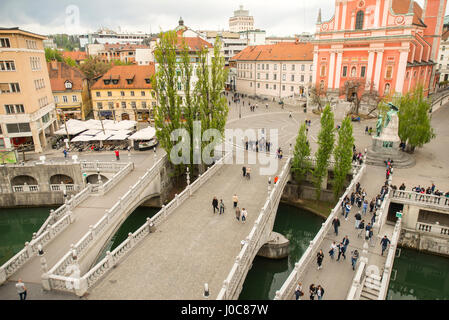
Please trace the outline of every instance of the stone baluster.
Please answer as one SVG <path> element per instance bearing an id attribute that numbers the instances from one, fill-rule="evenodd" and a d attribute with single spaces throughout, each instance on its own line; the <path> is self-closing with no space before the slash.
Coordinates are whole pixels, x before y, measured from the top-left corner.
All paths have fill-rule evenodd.
<path id="1" fill-rule="evenodd" d="M 33 256 L 33 252 L 32 247 L 30 244 L 30 242 L 25 242 L 25 247 L 29 258 L 31 258 Z"/>
<path id="2" fill-rule="evenodd" d="M 161 216 L 163 219 L 166 215 L 166 206 L 164 205 L 163 204 L 161 209 L 162 213 Z"/>
<path id="3" fill-rule="evenodd" d="M 106 254 L 108 269 L 112 269 L 115 266 L 114 261 L 113 255 L 112 255 L 110 251 L 107 251 Z"/>
<path id="4" fill-rule="evenodd" d="M 180 206 L 179 205 L 179 195 L 177 194 L 175 194 L 176 203 L 176 207 Z"/>
<path id="5" fill-rule="evenodd" d="M 25 182 L 23 186 L 23 192 L 29 192 L 30 190 L 28 184 Z"/>
<path id="6" fill-rule="evenodd" d="M 94 231 L 95 233 L 94 229 L 92 225 L 89 225 L 89 232 L 92 236 L 92 238 L 95 238 L 95 234 Z"/>
<path id="7" fill-rule="evenodd" d="M 41 257 L 40 259 L 41 269 L 44 274 L 47 273 L 48 269 L 48 267 L 45 257 Z"/>
<path id="8" fill-rule="evenodd" d="M 147 221 L 147 225 L 149 229 L 149 233 L 151 233 L 155 232 L 156 228 L 155 228 L 154 224 L 148 216 L 146 220 Z"/>
<path id="9" fill-rule="evenodd" d="M 130 231 L 130 233 L 128 233 L 128 237 L 130 248 L 134 247 L 134 242 L 133 235 Z"/>
<path id="10" fill-rule="evenodd" d="M 275 294 L 275 300 L 281 300 L 281 294 L 280 290 L 277 290 Z"/>
<path id="11" fill-rule="evenodd" d="M 81 297 L 87 292 L 88 286 L 87 282 L 87 278 L 83 277 L 79 279 L 79 284 L 78 289 L 76 286 L 75 289 L 75 294 L 80 297 Z"/>
<path id="12" fill-rule="evenodd" d="M 223 288 L 225 293 L 223 297 L 223 300 L 228 300 L 228 284 L 227 280 L 224 280 L 223 283 L 222 289 Z"/>
<path id="13" fill-rule="evenodd" d="M 51 289 L 51 287 L 48 273 L 43 273 L 41 277 L 42 286 L 45 291 L 50 291 Z"/>
<path id="14" fill-rule="evenodd" d="M 7 279 L 6 272 L 5 268 L 1 267 L 0 268 L 0 285 L 2 285 L 6 280 Z"/>

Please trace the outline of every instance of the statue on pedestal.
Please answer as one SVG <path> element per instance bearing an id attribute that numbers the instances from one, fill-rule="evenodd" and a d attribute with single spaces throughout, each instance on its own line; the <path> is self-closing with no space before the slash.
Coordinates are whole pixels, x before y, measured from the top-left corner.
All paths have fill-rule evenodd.
<path id="1" fill-rule="evenodd" d="M 382 121 L 383 123 L 382 115 L 379 114 L 377 123 L 376 124 L 376 137 L 379 137 L 381 133 L 382 129 Z"/>

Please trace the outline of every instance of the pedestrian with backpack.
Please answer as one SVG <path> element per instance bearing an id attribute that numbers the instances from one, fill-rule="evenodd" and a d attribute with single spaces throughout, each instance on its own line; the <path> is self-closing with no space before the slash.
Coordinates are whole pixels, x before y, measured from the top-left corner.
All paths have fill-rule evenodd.
<path id="1" fill-rule="evenodd" d="M 302 284 L 303 283 L 299 282 L 295 289 L 295 294 L 296 300 L 301 300 L 300 297 L 304 296 L 304 292 L 302 290 Z"/>

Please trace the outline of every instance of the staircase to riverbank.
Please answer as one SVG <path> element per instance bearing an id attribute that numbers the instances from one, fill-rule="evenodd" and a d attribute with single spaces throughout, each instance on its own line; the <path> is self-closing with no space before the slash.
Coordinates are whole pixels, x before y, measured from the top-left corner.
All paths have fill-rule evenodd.
<path id="1" fill-rule="evenodd" d="M 360 297 L 360 300 L 378 300 L 381 284 L 381 277 L 375 274 L 371 274 L 366 277 Z"/>
<path id="2" fill-rule="evenodd" d="M 385 153 L 375 152 L 370 148 L 367 153 L 366 162 L 369 165 L 373 165 L 378 166 L 385 167 L 385 161 L 389 158 L 393 160 L 393 164 L 394 168 L 408 168 L 413 167 L 416 163 L 415 158 L 411 155 L 407 153 L 400 151 L 395 155 Z"/>

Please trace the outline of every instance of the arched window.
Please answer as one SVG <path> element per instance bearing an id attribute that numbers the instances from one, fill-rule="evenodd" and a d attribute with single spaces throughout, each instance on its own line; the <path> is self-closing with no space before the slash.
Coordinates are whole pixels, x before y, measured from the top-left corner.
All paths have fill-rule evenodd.
<path id="1" fill-rule="evenodd" d="M 358 30 L 364 29 L 363 28 L 364 12 L 361 10 L 357 12 L 356 19 L 355 29 Z"/>
<path id="2" fill-rule="evenodd" d="M 388 95 L 390 92 L 390 85 L 391 84 L 387 83 L 385 85 L 384 95 Z"/>
<path id="3" fill-rule="evenodd" d="M 357 70 L 355 66 L 351 68 L 351 77 L 356 77 L 357 75 Z"/>

